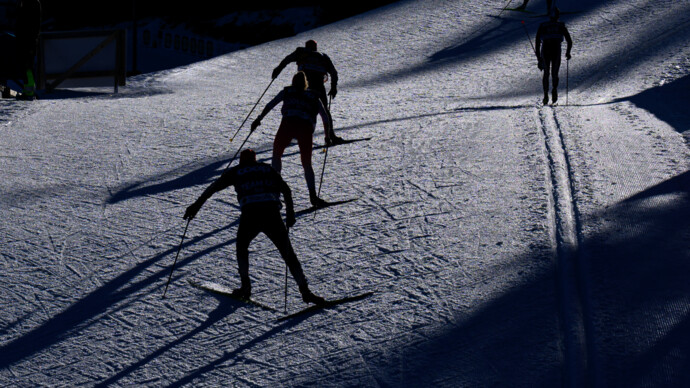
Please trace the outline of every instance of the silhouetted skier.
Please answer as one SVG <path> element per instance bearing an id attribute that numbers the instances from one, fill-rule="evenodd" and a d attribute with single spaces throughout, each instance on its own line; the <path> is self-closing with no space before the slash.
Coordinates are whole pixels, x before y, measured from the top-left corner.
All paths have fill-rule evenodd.
<path id="1" fill-rule="evenodd" d="M 566 56 L 567 61 L 571 59 L 572 40 L 568 31 L 564 23 L 559 21 L 560 11 L 555 6 L 551 13 L 549 21 L 540 24 L 537 33 L 535 51 L 538 61 L 538 68 L 544 71 L 542 82 L 544 94 L 543 103 L 548 104 L 549 75 L 552 75 L 552 103 L 557 102 L 558 97 L 557 90 L 559 79 L 558 75 L 561 62 L 561 44 L 565 38 L 567 43 Z"/>
<path id="2" fill-rule="evenodd" d="M 337 92 L 338 74 L 330 58 L 325 54 L 317 51 L 317 43 L 313 39 L 306 42 L 304 47 L 299 47 L 293 52 L 284 58 L 277 67 L 273 70 L 272 75 L 273 79 L 277 78 L 281 72 L 289 63 L 296 62 L 298 71 L 304 72 L 311 89 L 318 95 L 324 107 L 329 108 L 327 97 L 335 98 Z M 335 144 L 343 141 L 332 132 L 330 137 L 331 141 Z M 324 85 L 328 76 L 330 76 L 331 86 L 330 90 L 327 94 Z"/>
<path id="3" fill-rule="evenodd" d="M 261 121 L 278 103 L 282 102 L 282 119 L 274 140 L 272 160 L 272 166 L 280 173 L 282 169 L 282 156 L 286 147 L 290 145 L 292 139 L 297 139 L 300 152 L 300 156 L 310 197 L 310 203 L 316 207 L 323 206 L 327 203 L 317 196 L 314 173 L 311 161 L 313 145 L 313 134 L 316 124 L 316 115 L 320 114 L 324 127 L 325 143 L 330 145 L 333 134 L 331 117 L 317 94 L 310 89 L 304 72 L 300 71 L 293 76 L 292 85 L 285 88 L 268 103 L 260 114 L 251 125 L 252 132 L 260 125 Z"/>
<path id="4" fill-rule="evenodd" d="M 281 205 L 280 198 L 281 192 L 285 200 L 287 228 L 295 224 L 295 214 L 290 189 L 278 173 L 270 165 L 257 162 L 255 152 L 249 148 L 241 151 L 239 164 L 225 171 L 217 180 L 207 187 L 198 199 L 185 210 L 184 219 L 192 220 L 207 199 L 217 192 L 234 185 L 241 210 L 240 220 L 237 232 L 236 249 L 239 274 L 241 279 L 241 287 L 233 291 L 234 296 L 247 299 L 251 296 L 251 283 L 249 275 L 249 244 L 261 231 L 275 244 L 298 285 L 303 300 L 308 303 L 323 304 L 325 300 L 311 292 L 301 266 L 290 242 L 288 232 L 280 214 Z"/>

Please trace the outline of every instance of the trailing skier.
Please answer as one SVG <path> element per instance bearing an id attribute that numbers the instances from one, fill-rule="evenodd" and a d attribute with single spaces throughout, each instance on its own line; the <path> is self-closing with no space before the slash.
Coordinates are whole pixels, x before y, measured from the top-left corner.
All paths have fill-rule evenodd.
<path id="1" fill-rule="evenodd" d="M 317 43 L 313 39 L 306 42 L 304 47 L 299 47 L 293 52 L 284 58 L 277 67 L 273 70 L 272 75 L 273 79 L 277 78 L 281 72 L 289 63 L 296 62 L 297 66 L 297 70 L 305 73 L 310 89 L 314 91 L 321 101 L 325 108 L 329 108 L 327 97 L 335 98 L 337 92 L 338 74 L 330 58 L 325 54 L 317 51 Z M 324 85 L 327 79 L 330 75 L 331 85 L 330 90 L 327 95 Z M 338 143 L 341 139 L 332 132 L 330 134 L 331 143 Z"/>
<path id="2" fill-rule="evenodd" d="M 315 184 L 315 176 L 311 161 L 313 146 L 313 134 L 316 124 L 316 114 L 320 115 L 324 126 L 325 144 L 330 144 L 333 131 L 331 117 L 316 93 L 308 89 L 309 85 L 304 72 L 300 71 L 293 76 L 292 84 L 281 91 L 268 103 L 260 114 L 251 125 L 252 132 L 260 125 L 262 120 L 278 103 L 282 102 L 282 119 L 274 140 L 272 162 L 272 167 L 280 173 L 282 169 L 282 156 L 284 151 L 293 139 L 297 139 L 300 152 L 301 160 L 310 197 L 311 204 L 317 207 L 326 205 L 326 202 L 318 197 Z"/>
<path id="3" fill-rule="evenodd" d="M 567 43 L 566 56 L 567 61 L 571 59 L 572 40 L 568 31 L 564 23 L 559 21 L 560 12 L 558 8 L 554 7 L 550 15 L 550 20 L 541 24 L 537 30 L 535 53 L 537 57 L 539 69 L 544 71 L 542 82 L 544 94 L 543 103 L 547 104 L 549 100 L 548 92 L 549 86 L 549 76 L 552 75 L 552 103 L 557 102 L 558 98 L 557 89 L 559 81 L 558 75 L 561 62 L 561 44 L 565 38 Z"/>
<path id="4" fill-rule="evenodd" d="M 249 274 L 249 244 L 261 231 L 275 244 L 288 267 L 299 288 L 302 298 L 305 302 L 320 305 L 326 303 L 323 298 L 312 293 L 297 257 L 290 242 L 288 232 L 280 214 L 281 205 L 280 198 L 281 193 L 285 202 L 287 228 L 295 224 L 295 215 L 290 188 L 274 168 L 265 163 L 256 162 L 256 153 L 250 149 L 241 151 L 239 164 L 225 171 L 217 180 L 207 187 L 198 199 L 185 210 L 184 219 L 190 220 L 194 218 L 207 199 L 217 192 L 231 186 L 235 188 L 241 211 L 239 226 L 237 231 L 236 250 L 239 274 L 241 279 L 241 287 L 233 291 L 233 296 L 244 299 L 249 299 L 251 295 L 251 284 Z"/>

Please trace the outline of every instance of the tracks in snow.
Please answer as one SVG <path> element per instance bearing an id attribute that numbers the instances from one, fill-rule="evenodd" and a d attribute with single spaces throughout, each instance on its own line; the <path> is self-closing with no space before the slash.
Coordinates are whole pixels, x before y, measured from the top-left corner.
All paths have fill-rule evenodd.
<path id="1" fill-rule="evenodd" d="M 553 107 L 545 106 L 537 111 L 537 123 L 543 133 L 550 177 L 547 181 L 550 185 L 549 189 L 550 197 L 549 215 L 551 226 L 551 242 L 557 270 L 559 314 L 564 345 L 564 373 L 566 385 L 572 387 L 585 386 L 589 367 L 586 334 L 586 316 L 585 312 L 586 300 L 584 296 L 579 256 L 579 231 L 577 207 L 573 197 L 572 174 L 567 151 L 564 143 L 562 130 Z"/>

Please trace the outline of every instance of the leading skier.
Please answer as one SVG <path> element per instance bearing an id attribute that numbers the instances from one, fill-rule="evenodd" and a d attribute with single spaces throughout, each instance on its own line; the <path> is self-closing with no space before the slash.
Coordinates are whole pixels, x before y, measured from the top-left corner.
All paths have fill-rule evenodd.
<path id="1" fill-rule="evenodd" d="M 273 79 L 277 78 L 281 72 L 289 63 L 296 62 L 297 66 L 297 70 L 305 73 L 309 86 L 318 96 L 324 106 L 328 109 L 330 108 L 327 99 L 327 95 L 333 98 L 335 98 L 337 92 L 338 74 L 329 56 L 318 51 L 316 41 L 312 40 L 308 40 L 303 47 L 299 47 L 293 52 L 285 57 L 273 71 L 272 76 Z M 342 138 L 336 136 L 331 128 L 329 141 L 328 145 L 342 143 Z M 324 85 L 328 76 L 330 76 L 331 86 L 330 90 L 327 94 Z"/>
<path id="2" fill-rule="evenodd" d="M 557 88 L 559 81 L 558 75 L 561 62 L 561 44 L 565 38 L 567 43 L 566 56 L 567 61 L 571 59 L 572 39 L 564 23 L 559 21 L 560 12 L 558 7 L 554 7 L 551 12 L 549 21 L 540 24 L 536 37 L 535 53 L 537 57 L 539 69 L 544 71 L 542 82 L 544 94 L 543 103 L 545 106 L 549 101 L 548 91 L 549 87 L 549 77 L 551 74 L 553 80 L 552 89 L 552 103 L 557 102 L 558 98 Z"/>

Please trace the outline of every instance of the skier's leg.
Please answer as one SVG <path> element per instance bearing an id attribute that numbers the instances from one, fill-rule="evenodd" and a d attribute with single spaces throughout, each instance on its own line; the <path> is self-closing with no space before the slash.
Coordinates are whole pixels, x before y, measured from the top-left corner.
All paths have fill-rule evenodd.
<path id="1" fill-rule="evenodd" d="M 283 222 L 279 211 L 265 212 L 263 215 L 265 221 L 262 230 L 267 237 L 272 241 L 277 248 L 283 259 L 287 265 L 294 279 L 300 287 L 306 286 L 307 282 L 301 266 L 292 247 L 287 230 Z"/>
<path id="2" fill-rule="evenodd" d="M 271 240 L 278 249 L 290 272 L 298 286 L 303 300 L 308 303 L 320 304 L 326 302 L 323 298 L 313 294 L 309 288 L 308 283 L 298 259 L 291 244 L 287 230 L 281 218 L 279 211 L 275 211 L 264 216 L 266 221 L 264 225 L 263 231 Z"/>
<path id="3" fill-rule="evenodd" d="M 315 184 L 315 176 L 312 165 L 312 157 L 313 143 L 311 123 L 304 121 L 303 128 L 300 128 L 297 137 L 298 144 L 300 151 L 300 157 L 302 166 L 303 166 L 305 178 L 310 196 L 310 200 L 311 198 L 313 203 L 317 196 Z"/>
<path id="4" fill-rule="evenodd" d="M 543 103 L 546 104 L 548 103 L 549 79 L 550 75 L 550 71 L 551 65 L 550 60 L 548 56 L 544 56 L 543 59 L 544 65 L 542 82 L 543 88 L 544 97 L 543 98 Z"/>
<path id="5" fill-rule="evenodd" d="M 280 173 L 282 168 L 282 156 L 285 150 L 290 143 L 292 139 L 291 130 L 290 126 L 291 120 L 283 118 L 280 125 L 275 137 L 273 146 L 272 161 L 272 167 Z"/>
<path id="6" fill-rule="evenodd" d="M 561 62 L 560 53 L 560 49 L 556 56 L 552 57 L 552 102 L 556 102 L 558 99 L 558 95 L 557 90 L 559 83 L 559 71 Z"/>
<path id="7" fill-rule="evenodd" d="M 241 289 L 247 290 L 245 297 L 249 296 L 251 292 L 251 284 L 249 274 L 249 251 L 248 249 L 251 242 L 258 234 L 261 231 L 257 224 L 257 220 L 260 219 L 243 211 L 241 215 L 237 233 L 236 246 L 236 250 L 238 269 L 241 281 Z"/>

